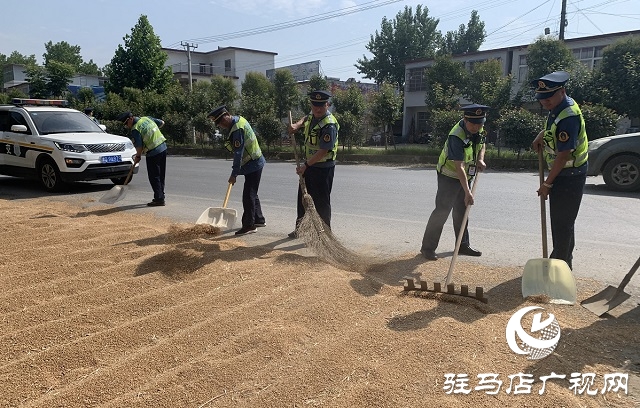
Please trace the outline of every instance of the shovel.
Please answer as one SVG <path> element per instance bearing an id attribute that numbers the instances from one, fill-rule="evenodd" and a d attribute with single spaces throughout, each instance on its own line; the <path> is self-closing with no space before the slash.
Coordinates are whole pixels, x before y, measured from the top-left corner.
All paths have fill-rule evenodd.
<path id="1" fill-rule="evenodd" d="M 609 286 L 602 291 L 591 297 L 581 302 L 582 306 L 599 316 L 601 316 L 610 310 L 616 307 L 631 297 L 632 296 L 624 292 L 624 289 L 640 266 L 640 256 L 628 273 L 627 273 L 618 287 Z"/>
<path id="2" fill-rule="evenodd" d="M 577 297 L 577 293 L 575 281 L 570 268 L 566 262 L 562 260 L 547 258 L 547 234 L 546 221 L 545 198 L 540 195 L 543 258 L 528 260 L 525 266 L 522 278 L 522 294 L 523 298 L 534 295 L 547 295 L 550 299 L 549 303 L 564 304 L 575 304 Z M 544 163 L 542 153 L 542 148 L 539 151 L 539 170 L 540 184 L 544 183 Z"/>
<path id="3" fill-rule="evenodd" d="M 203 212 L 196 222 L 196 224 L 206 224 L 223 229 L 232 229 L 238 215 L 236 209 L 230 209 L 226 208 L 232 187 L 232 183 L 229 183 L 224 201 L 222 207 L 210 207 Z"/>
<path id="4" fill-rule="evenodd" d="M 123 185 L 116 185 L 99 199 L 99 202 L 110 204 L 112 204 L 123 199 L 125 197 L 128 186 L 127 186 L 131 178 L 135 165 L 134 163 L 131 168 Z"/>

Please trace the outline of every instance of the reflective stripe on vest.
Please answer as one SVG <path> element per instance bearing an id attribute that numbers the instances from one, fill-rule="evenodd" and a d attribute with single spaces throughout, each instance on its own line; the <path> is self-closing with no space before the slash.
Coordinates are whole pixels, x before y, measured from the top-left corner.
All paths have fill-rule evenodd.
<path id="1" fill-rule="evenodd" d="M 340 128 L 340 127 L 334 116 L 330 113 L 326 113 L 328 114 L 318 122 L 314 127 L 310 129 L 310 125 L 314 115 L 310 115 L 304 124 L 305 146 L 305 155 L 306 159 L 310 159 L 319 149 L 319 140 L 318 135 L 323 127 L 330 124 L 335 124 L 338 133 Z M 325 156 L 316 162 L 324 162 L 336 159 L 338 147 L 338 134 L 336 134 L 336 139 L 333 148 L 327 152 Z"/>
<path id="2" fill-rule="evenodd" d="M 555 120 L 552 123 L 550 129 L 545 130 L 544 136 L 545 146 L 545 159 L 547 163 L 548 169 L 551 169 L 558 154 L 556 142 L 557 138 L 557 126 L 560 121 L 571 116 L 580 116 L 580 131 L 578 136 L 576 149 L 571 154 L 571 158 L 565 163 L 564 168 L 580 167 L 587 162 L 588 156 L 588 140 L 583 116 L 578 105 L 574 102 L 573 104 L 562 110 Z"/>
<path id="3" fill-rule="evenodd" d="M 241 163 L 241 167 L 252 160 L 260 158 L 262 154 L 256 135 L 249 123 L 244 117 L 240 116 L 237 122 L 232 127 L 229 134 L 232 135 L 236 131 L 243 128 L 244 134 L 244 149 Z M 231 144 L 231 140 L 229 140 L 225 142 L 225 146 L 230 152 L 234 152 Z"/>
<path id="4" fill-rule="evenodd" d="M 480 129 L 480 141 L 477 145 L 475 155 L 473 153 L 473 145 L 471 142 L 462 126 L 458 123 L 453 127 L 449 133 L 450 136 L 455 136 L 462 140 L 466 147 L 464 149 L 464 154 L 465 172 L 469 181 L 472 177 L 468 173 L 469 166 L 475 163 L 479 151 L 480 151 L 485 140 L 483 128 Z M 446 176 L 454 178 L 458 178 L 454 161 L 448 159 L 447 157 L 449 137 L 448 137 L 441 152 L 436 169 L 437 171 Z"/>
<path id="5" fill-rule="evenodd" d="M 162 134 L 158 126 L 153 120 L 148 117 L 141 117 L 136 123 L 133 128 L 139 132 L 141 136 L 143 144 L 148 151 L 152 150 L 157 147 L 164 143 L 166 139 Z"/>

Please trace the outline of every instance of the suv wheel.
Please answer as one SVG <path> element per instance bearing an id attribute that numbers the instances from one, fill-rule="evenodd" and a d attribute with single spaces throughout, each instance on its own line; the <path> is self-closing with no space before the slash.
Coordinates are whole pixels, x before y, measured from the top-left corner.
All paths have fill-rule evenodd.
<path id="1" fill-rule="evenodd" d="M 61 189 L 63 184 L 59 171 L 54 161 L 48 158 L 41 161 L 38 167 L 38 178 L 43 187 L 48 191 L 51 192 L 57 191 Z"/>
<path id="2" fill-rule="evenodd" d="M 603 178 L 607 186 L 615 190 L 622 191 L 631 191 L 640 190 L 640 158 L 630 155 L 623 155 L 611 159 L 603 169 Z"/>

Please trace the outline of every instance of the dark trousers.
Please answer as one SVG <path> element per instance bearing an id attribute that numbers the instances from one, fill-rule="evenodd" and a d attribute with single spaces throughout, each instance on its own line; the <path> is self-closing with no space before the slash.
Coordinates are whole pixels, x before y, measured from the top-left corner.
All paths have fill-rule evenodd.
<path id="1" fill-rule="evenodd" d="M 431 215 L 428 221 L 423 238 L 421 250 L 435 250 L 439 242 L 444 225 L 453 209 L 453 223 L 456 239 L 462 227 L 462 222 L 466 208 L 464 200 L 465 196 L 464 191 L 459 180 L 437 173 L 438 188 L 435 201 L 436 206 Z M 467 227 L 468 223 L 464 227 L 464 229 L 461 246 L 469 246 L 469 235 Z"/>
<path id="2" fill-rule="evenodd" d="M 265 223 L 265 219 L 262 212 L 258 192 L 262 172 L 262 168 L 254 172 L 244 175 L 245 179 L 242 198 L 243 204 L 242 227 L 253 227 L 257 223 Z"/>
<path id="3" fill-rule="evenodd" d="M 312 198 L 316 209 L 319 215 L 327 226 L 331 227 L 331 207 L 330 198 L 335 170 L 335 166 L 321 168 L 312 166 L 306 169 L 303 176 L 305 181 L 308 193 Z M 297 216 L 296 225 L 301 220 L 305 213 L 305 211 L 302 200 L 302 192 L 300 187 L 298 188 L 297 209 Z"/>
<path id="4" fill-rule="evenodd" d="M 167 150 L 151 157 L 147 156 L 146 161 L 148 177 L 151 186 L 154 192 L 154 201 L 165 201 L 165 184 L 166 164 Z"/>
<path id="5" fill-rule="evenodd" d="M 575 244 L 574 227 L 583 195 L 583 191 L 586 181 L 586 174 L 573 176 L 559 176 L 554 179 L 553 186 L 549 194 L 549 202 L 553 249 L 549 257 L 551 258 L 564 260 L 572 269 L 572 254 Z"/>

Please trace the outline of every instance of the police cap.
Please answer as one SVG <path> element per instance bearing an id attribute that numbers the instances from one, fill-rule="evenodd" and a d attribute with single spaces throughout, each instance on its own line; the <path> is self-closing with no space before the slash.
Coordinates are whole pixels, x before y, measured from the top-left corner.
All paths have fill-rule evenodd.
<path id="1" fill-rule="evenodd" d="M 328 102 L 328 101 L 332 96 L 329 92 L 321 90 L 316 90 L 309 93 L 308 92 L 309 99 L 312 104 L 316 106 L 321 106 Z"/>
<path id="2" fill-rule="evenodd" d="M 120 114 L 117 118 L 118 121 L 123 123 L 131 117 L 133 116 L 131 112 L 129 111 L 128 111 Z"/>
<path id="3" fill-rule="evenodd" d="M 223 105 L 216 108 L 209 113 L 208 116 L 209 117 L 217 124 L 224 114 L 228 113 L 228 111 L 225 105 Z"/>
<path id="4" fill-rule="evenodd" d="M 490 106 L 481 105 L 477 104 L 470 104 L 459 109 L 464 111 L 464 118 L 470 122 L 476 124 L 481 124 L 485 123 L 486 119 L 486 114 Z"/>
<path id="5" fill-rule="evenodd" d="M 531 81 L 530 83 L 535 91 L 535 99 L 545 99 L 550 97 L 555 94 L 555 92 L 564 87 L 570 77 L 568 73 L 564 71 L 557 71 L 552 73 Z"/>

